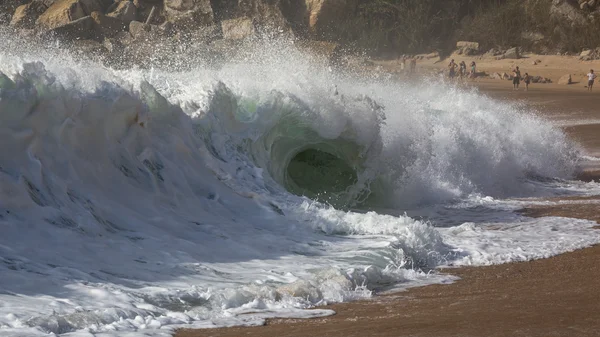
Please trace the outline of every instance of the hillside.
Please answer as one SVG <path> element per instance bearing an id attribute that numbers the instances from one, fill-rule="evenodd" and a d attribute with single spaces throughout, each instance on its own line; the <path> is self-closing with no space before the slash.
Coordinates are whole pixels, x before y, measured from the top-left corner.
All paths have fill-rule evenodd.
<path id="1" fill-rule="evenodd" d="M 399 55 L 435 51 L 448 55 L 459 40 L 478 41 L 481 53 L 494 48 L 504 50 L 513 47 L 542 54 L 577 53 L 586 48 L 592 49 L 600 46 L 600 35 L 595 33 L 600 27 L 600 0 L 387 0 L 105 0 L 17 0 L 0 3 L 0 24 L 9 26 L 27 39 L 36 39 L 43 42 L 57 38 L 66 42 L 65 47 L 73 47 L 89 54 L 99 55 L 117 65 L 125 60 L 143 65 L 165 59 L 175 52 L 208 58 L 233 50 L 239 43 L 256 36 L 280 36 L 308 41 L 320 41 L 317 46 L 330 52 L 339 48 L 383 58 L 394 58 Z M 323 47 L 323 42 L 336 44 Z"/>

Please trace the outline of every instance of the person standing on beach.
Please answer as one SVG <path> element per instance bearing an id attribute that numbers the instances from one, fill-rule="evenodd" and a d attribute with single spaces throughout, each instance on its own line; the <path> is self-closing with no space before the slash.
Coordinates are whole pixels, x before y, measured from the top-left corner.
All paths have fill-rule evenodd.
<path id="1" fill-rule="evenodd" d="M 590 73 L 587 74 L 588 78 L 588 87 L 587 85 L 588 91 L 592 91 L 593 86 L 595 78 L 597 77 L 595 74 L 593 69 L 590 69 Z"/>
<path id="2" fill-rule="evenodd" d="M 475 61 L 472 61 L 470 65 L 471 66 L 470 75 L 471 78 L 475 78 L 476 74 L 476 65 Z"/>
<path id="3" fill-rule="evenodd" d="M 519 88 L 520 81 L 521 77 L 521 73 L 519 67 L 517 66 L 513 71 L 513 90 L 518 90 Z"/>
<path id="4" fill-rule="evenodd" d="M 450 79 L 454 79 L 455 75 L 456 67 L 457 66 L 454 60 L 455 59 L 452 59 L 448 66 L 449 70 L 449 77 Z"/>
<path id="5" fill-rule="evenodd" d="M 531 81 L 531 77 L 527 74 L 529 73 L 525 73 L 525 75 L 523 79 L 525 83 L 526 87 L 526 91 L 528 91 L 528 87 Z"/>
<path id="6" fill-rule="evenodd" d="M 414 58 L 411 58 L 410 63 L 410 73 L 413 74 L 415 73 L 416 69 L 416 58 L 412 57 Z"/>
<path id="7" fill-rule="evenodd" d="M 466 75 L 466 63 L 463 61 L 461 61 L 459 65 L 459 71 L 460 79 L 462 80 Z"/>

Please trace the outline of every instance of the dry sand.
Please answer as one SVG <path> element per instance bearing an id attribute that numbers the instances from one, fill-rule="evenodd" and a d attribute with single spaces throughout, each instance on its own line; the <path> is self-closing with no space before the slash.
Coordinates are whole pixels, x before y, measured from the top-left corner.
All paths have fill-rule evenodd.
<path id="1" fill-rule="evenodd" d="M 306 320 L 284 319 L 269 320 L 265 326 L 249 328 L 231 328 L 200 330 L 179 330 L 176 337 L 221 336 L 420 336 L 475 336 L 479 337 L 508 336 L 548 337 L 553 336 L 600 336 L 600 245 L 541 260 L 485 267 L 449 269 L 445 271 L 461 278 L 456 283 L 415 288 L 391 295 L 379 296 L 371 300 L 327 306 L 337 312 L 335 316 Z M 545 117 L 555 121 L 591 155 L 600 156 L 600 85 L 597 92 L 589 93 L 580 85 L 535 84 L 529 91 L 512 91 L 510 81 L 482 79 L 468 84 L 478 86 L 482 92 L 499 99 L 523 100 L 538 109 Z M 536 206 L 521 211 L 528 216 L 561 216 L 588 219 L 600 222 L 600 195 L 595 197 L 563 198 L 557 202 L 558 206 Z M 549 77 L 555 80 L 566 73 L 585 74 L 587 67 L 596 66 L 600 71 L 600 62 L 581 62 L 572 57 L 554 56 L 532 56 L 528 59 L 518 60 L 522 68 L 534 58 L 543 61 L 529 74 Z M 476 60 L 480 70 L 497 71 L 510 67 L 513 61 Z M 579 179 L 600 181 L 600 163 L 590 162 L 584 165 L 585 171 L 580 174 Z M 441 66 L 432 63 L 423 67 Z"/>

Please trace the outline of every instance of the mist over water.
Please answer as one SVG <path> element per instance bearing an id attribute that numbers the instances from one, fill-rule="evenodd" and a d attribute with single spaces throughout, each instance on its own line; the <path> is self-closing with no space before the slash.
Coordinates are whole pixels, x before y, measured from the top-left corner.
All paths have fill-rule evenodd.
<path id="1" fill-rule="evenodd" d="M 434 273 L 439 265 L 481 265 L 545 257 L 597 243 L 589 221 L 559 218 L 527 219 L 512 212 L 522 203 L 510 198 L 588 193 L 599 186 L 571 181 L 580 158 L 578 148 L 563 133 L 522 106 L 495 101 L 477 92 L 434 81 L 403 83 L 381 72 L 365 78 L 331 69 L 327 63 L 298 50 L 291 41 L 267 40 L 249 45 L 235 58 L 208 65 L 200 60 L 173 59 L 171 66 L 142 69 L 115 70 L 91 61 L 82 61 L 57 49 L 27 46 L 3 32 L 0 36 L 0 244 L 0 334 L 11 336 L 55 334 L 82 335 L 169 335 L 175 327 L 205 327 L 261 324 L 266 317 L 311 317 L 331 314 L 331 310 L 303 310 L 322 304 L 370 297 L 373 291 L 447 281 L 452 278 Z"/>

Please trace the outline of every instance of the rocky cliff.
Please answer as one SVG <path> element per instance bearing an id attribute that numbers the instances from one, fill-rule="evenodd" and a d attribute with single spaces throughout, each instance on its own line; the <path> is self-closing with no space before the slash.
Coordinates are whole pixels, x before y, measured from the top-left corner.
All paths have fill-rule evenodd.
<path id="1" fill-rule="evenodd" d="M 114 63 L 131 62 L 146 64 L 167 61 L 171 52 L 186 53 L 198 57 L 235 50 L 235 46 L 258 36 L 281 37 L 306 41 L 304 45 L 330 43 L 326 50 L 337 50 L 337 46 L 386 56 L 435 50 L 443 52 L 454 47 L 456 41 L 464 39 L 479 42 L 483 51 L 492 48 L 505 49 L 518 46 L 544 52 L 574 52 L 600 46 L 600 37 L 595 33 L 600 27 L 600 0 L 381 0 L 377 1 L 363 0 L 13 0 L 0 3 L 0 24 L 8 25 L 27 38 L 45 40 L 60 40 L 71 46 L 100 55 Z"/>

